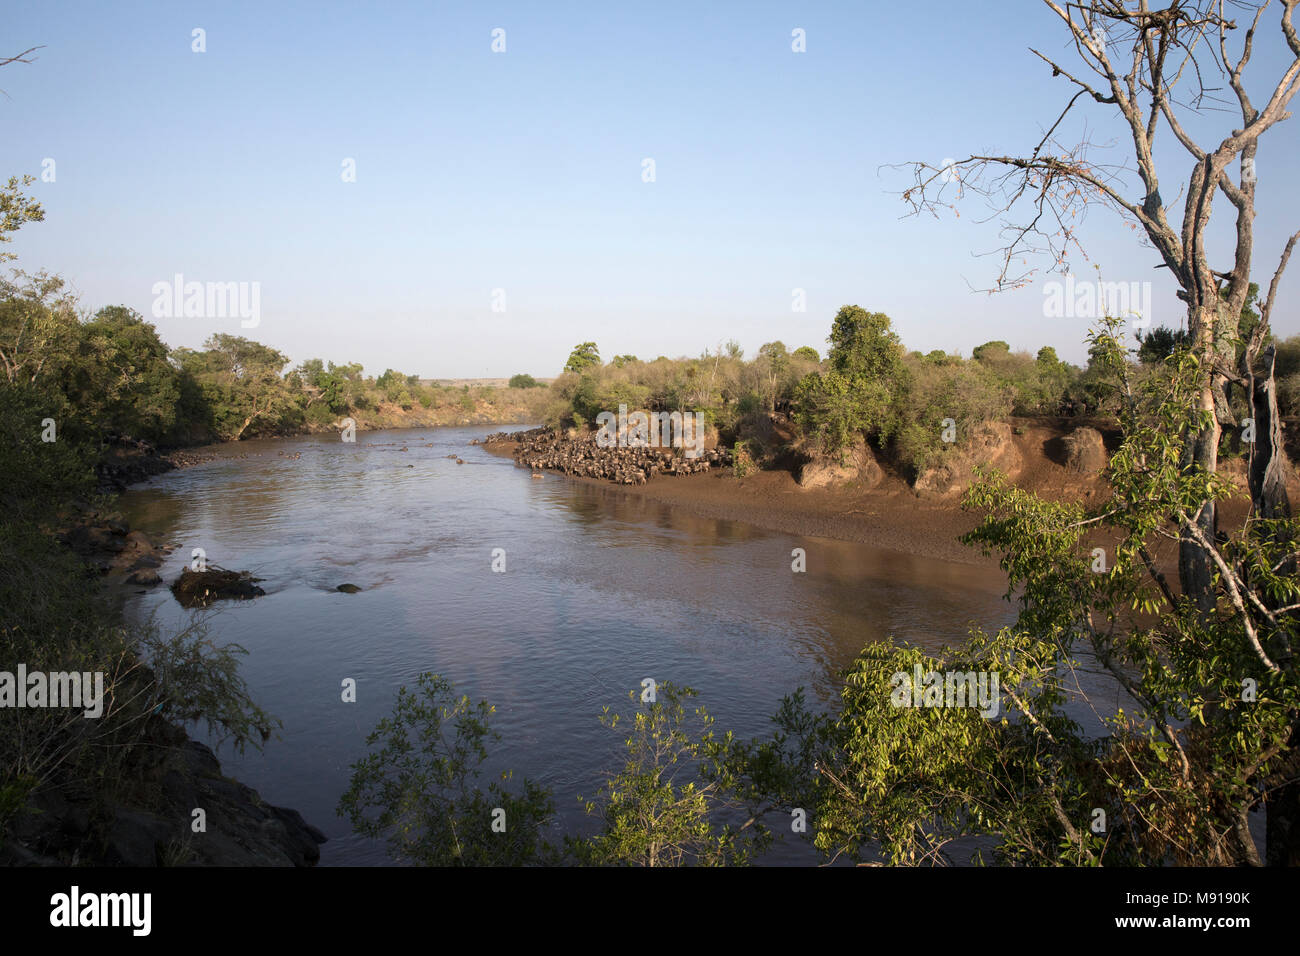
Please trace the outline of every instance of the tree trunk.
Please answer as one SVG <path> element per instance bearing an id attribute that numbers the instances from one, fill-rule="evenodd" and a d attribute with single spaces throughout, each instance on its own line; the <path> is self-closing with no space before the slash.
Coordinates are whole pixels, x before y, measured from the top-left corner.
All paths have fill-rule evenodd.
<path id="1" fill-rule="evenodd" d="M 1254 513 L 1262 519 L 1283 519 L 1291 517 L 1291 507 L 1285 484 L 1286 460 L 1277 405 L 1274 375 L 1275 349 L 1271 346 L 1261 354 L 1258 370 L 1248 356 L 1249 390 L 1255 429 L 1255 442 L 1250 446 L 1249 483 Z M 1292 779 L 1266 795 L 1266 863 L 1271 866 L 1300 866 L 1300 779 Z M 1300 777 L 1300 731 L 1293 731 L 1275 775 L 1280 773 L 1284 779 Z M 1291 662 L 1274 634 L 1267 649 L 1284 668 L 1289 668 Z M 1296 567 L 1293 558 L 1280 571 L 1294 576 Z M 1292 728 L 1300 724 L 1300 714 L 1291 713 Z"/>
<path id="2" fill-rule="evenodd" d="M 1255 430 L 1255 440 L 1250 449 L 1249 481 L 1253 507 L 1257 516 L 1266 519 L 1283 519 L 1291 517 L 1291 508 L 1286 488 L 1286 457 L 1282 438 L 1280 417 L 1277 404 L 1274 374 L 1276 351 L 1274 346 L 1269 346 L 1261 356 L 1259 372 L 1251 367 L 1250 394 Z"/>
<path id="3" fill-rule="evenodd" d="M 1209 555 L 1191 536 L 1184 536 L 1180 542 L 1179 555 L 1179 579 L 1182 593 L 1195 604 L 1204 619 L 1210 619 L 1217 603 L 1212 579 L 1213 563 Z M 1217 421 L 1198 433 L 1191 446 L 1190 464 L 1212 472 L 1217 471 L 1217 454 L 1220 431 Z M 1208 541 L 1215 541 L 1217 533 L 1217 511 L 1214 501 L 1205 501 L 1194 519 Z"/>
<path id="4" fill-rule="evenodd" d="M 1212 367 L 1219 310 L 1216 304 L 1192 312 L 1188 318 L 1188 327 L 1196 336 L 1196 352 L 1208 366 L 1198 400 L 1198 410 L 1209 413 L 1209 423 L 1193 439 L 1184 455 L 1183 467 L 1200 468 L 1210 473 L 1217 471 L 1217 458 L 1221 429 L 1216 395 L 1221 391 L 1221 385 Z M 1179 555 L 1179 577 L 1182 594 L 1195 604 L 1204 620 L 1209 620 L 1213 613 L 1217 598 L 1213 583 L 1213 563 L 1206 551 L 1186 533 L 1180 542 Z M 1208 541 L 1216 541 L 1217 517 L 1215 502 L 1206 500 L 1194 518 Z"/>

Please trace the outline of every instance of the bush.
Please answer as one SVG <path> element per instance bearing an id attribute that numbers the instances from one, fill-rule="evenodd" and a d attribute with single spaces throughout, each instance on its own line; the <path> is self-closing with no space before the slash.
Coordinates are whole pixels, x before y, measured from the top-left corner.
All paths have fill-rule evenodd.
<path id="1" fill-rule="evenodd" d="M 832 346 L 828 358 L 830 370 L 824 374 L 810 373 L 800 382 L 795 394 L 799 422 L 806 434 L 814 438 L 826 453 L 834 454 L 851 444 L 858 435 L 864 434 L 879 441 L 886 440 L 897 427 L 892 405 L 892 395 L 902 372 L 902 347 L 888 317 L 882 313 L 869 313 L 857 306 L 843 306 L 836 315 L 829 340 Z"/>
<path id="2" fill-rule="evenodd" d="M 325 403 L 317 403 L 307 407 L 304 416 L 306 422 L 312 426 L 321 427 L 329 426 L 336 420 L 336 416 Z"/>
<path id="3" fill-rule="evenodd" d="M 338 810 L 360 834 L 386 838 L 393 853 L 401 859 L 430 866 L 515 865 L 553 861 L 555 854 L 542 837 L 554 811 L 549 792 L 525 779 L 515 793 L 504 786 L 512 777 L 506 772 L 483 791 L 476 784 L 488 755 L 487 744 L 501 738 L 489 725 L 495 708 L 483 700 L 473 705 L 468 696 L 456 697 L 451 683 L 434 673 L 420 674 L 415 690 L 401 687 L 391 716 L 383 719 L 367 739 L 367 747 L 378 748 L 353 764 L 350 787 L 340 800 Z"/>
<path id="4" fill-rule="evenodd" d="M 1275 365 L 1275 372 L 1279 409 L 1284 416 L 1300 416 L 1300 334 L 1276 342 L 1277 351 Z"/>
<path id="5" fill-rule="evenodd" d="M 755 463 L 749 448 L 749 442 L 744 440 L 735 442 L 733 453 L 733 473 L 736 478 L 744 478 L 754 469 Z"/>
<path id="6" fill-rule="evenodd" d="M 943 420 L 951 419 L 955 422 L 957 442 L 961 443 L 968 437 L 972 426 L 982 422 L 1004 419 L 1011 412 L 1013 390 L 1009 385 L 999 384 L 993 374 L 976 361 L 937 364 L 925 358 L 916 359 L 909 356 L 905 363 L 904 383 L 898 394 L 896 416 L 901 423 L 893 443 L 895 461 L 914 477 L 932 465 L 943 452 Z"/>
<path id="7" fill-rule="evenodd" d="M 712 718 L 703 707 L 687 708 L 696 691 L 664 682 L 656 690 L 656 699 L 643 708 L 638 707 L 628 720 L 606 708 L 600 721 L 613 732 L 626 727 L 626 760 L 621 771 L 610 775 L 597 799 L 585 803 L 587 811 L 602 820 L 602 830 L 590 839 L 565 841 L 579 862 L 598 865 L 669 866 L 692 865 L 718 866 L 748 863 L 752 854 L 771 844 L 771 833 L 757 821 L 761 814 L 745 804 L 743 764 L 733 765 L 732 735 L 715 736 Z M 637 691 L 628 696 L 635 703 Z M 725 822 L 729 815 L 738 823 Z"/>

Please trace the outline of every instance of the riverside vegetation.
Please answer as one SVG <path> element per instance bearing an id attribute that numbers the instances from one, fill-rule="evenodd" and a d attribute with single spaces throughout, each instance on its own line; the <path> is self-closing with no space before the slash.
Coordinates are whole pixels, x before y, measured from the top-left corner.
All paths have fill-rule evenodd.
<path id="1" fill-rule="evenodd" d="M 1254 516 L 1209 543 L 1219 565 L 1214 608 L 1208 616 L 1170 584 L 1152 552 L 1186 532 L 1197 503 L 1229 494 L 1225 479 L 1187 464 L 1186 446 L 1205 416 L 1192 403 L 1202 373 L 1196 357 L 1182 347 L 1145 371 L 1132 364 L 1117 321 L 1107 320 L 1090 338 L 1096 383 L 1115 404 L 1121 443 L 1105 468 L 1111 495 L 1092 504 L 1045 501 L 987 472 L 967 491 L 965 503 L 985 516 L 967 542 L 999 553 L 1021 615 L 1013 625 L 931 655 L 909 646 L 869 645 L 845 674 L 839 704 L 829 714 L 813 711 L 798 690 L 781 702 L 769 738 L 744 741 L 717 731 L 689 688 L 666 685 L 601 718 L 615 733 L 625 728 L 626 761 L 585 804 L 600 825 L 595 836 L 547 842 L 554 795 L 527 780 L 512 785 L 509 772 L 482 790 L 476 780 L 492 739 L 490 704 L 459 697 L 444 678 L 427 674 L 370 737 L 371 753 L 357 764 L 340 809 L 360 832 L 387 836 L 395 856 L 425 864 L 570 862 L 642 866 L 743 864 L 777 838 L 809 839 L 827 859 L 904 864 L 947 864 L 963 845 L 978 861 L 1036 865 L 1217 865 L 1261 862 L 1248 818 L 1296 776 L 1286 756 L 1300 689 L 1291 648 L 1300 614 L 1295 547 L 1300 521 Z M 894 707 L 892 676 L 915 670 L 998 673 L 1007 707 L 991 720 L 972 707 Z M 1087 697 L 1076 679 L 1081 667 L 1105 672 L 1124 701 L 1118 708 Z M 1099 526 L 1114 534 L 1113 560 L 1100 567 L 1087 535 Z M 1082 727 L 1069 708 L 1080 703 L 1097 709 L 1101 730 Z"/>
<path id="2" fill-rule="evenodd" d="M 1129 348 L 1114 320 L 1092 334 L 1087 367 L 1075 369 L 1046 348 L 1031 356 L 990 341 L 966 357 L 904 350 L 887 316 L 847 305 L 833 319 L 825 361 L 811 348 L 768 343 L 748 362 L 734 343 L 696 358 L 601 361 L 595 343 L 582 343 L 549 387 L 520 377 L 495 397 L 460 390 L 452 403 L 465 412 L 516 392 L 523 409 L 555 428 L 587 430 L 599 412 L 619 407 L 701 412 L 737 451 L 730 460 L 777 466 L 794 454 L 841 455 L 862 442 L 905 474 L 918 476 L 985 423 L 1018 414 L 1082 412 L 1111 421 L 1121 440 L 1105 471 L 1111 497 L 1095 504 L 1045 502 L 987 474 L 968 491 L 965 503 L 987 515 L 969 542 L 999 552 L 1023 614 L 1016 625 L 932 657 L 908 647 L 868 647 L 846 675 L 837 710 L 815 714 L 797 691 L 781 704 L 770 739 L 743 741 L 717 731 L 689 688 L 662 684 L 656 698 L 602 717 L 616 734 L 626 730 L 627 761 L 586 804 L 600 826 L 595 837 L 547 842 L 553 796 L 529 781 L 477 782 L 492 738 L 490 705 L 456 697 L 449 681 L 427 674 L 377 729 L 339 808 L 360 832 L 389 836 L 396 855 L 424 863 L 722 864 L 747 862 L 781 834 L 804 833 L 828 857 L 914 863 L 944 860 L 956 840 L 992 838 L 991 860 L 1029 863 L 1221 863 L 1253 860 L 1248 815 L 1294 777 L 1285 746 L 1299 702 L 1291 642 L 1300 604 L 1294 566 L 1295 521 L 1256 517 L 1207 546 L 1220 564 L 1209 615 L 1182 599 L 1150 556 L 1161 537 L 1176 539 L 1196 502 L 1228 494 L 1222 478 L 1186 464 L 1185 445 L 1200 421 L 1190 398 L 1201 366 L 1178 332 L 1157 330 Z M 214 646 L 200 625 L 174 637 L 124 626 L 104 599 L 85 587 L 87 569 L 57 544 L 54 532 L 86 511 L 108 507 L 95 497 L 96 473 L 118 435 L 174 444 L 329 428 L 338 416 L 451 407 L 409 375 L 363 378 L 359 367 L 312 360 L 286 372 L 284 355 L 254 341 L 217 334 L 204 351 L 168 350 L 147 321 L 123 306 L 84 314 L 56 277 L 15 275 L 0 286 L 0 425 L 7 441 L 0 479 L 7 519 L 0 533 L 0 628 L 6 657 L 32 669 L 105 672 L 107 706 L 99 722 L 1 709 L 0 830 L 10 840 L 30 813 L 69 793 L 90 808 L 86 825 L 62 859 L 99 859 L 126 802 L 147 799 L 160 778 L 157 743 L 185 752 L 165 721 L 204 721 L 239 747 L 264 741 L 276 723 L 249 698 L 236 668 L 240 648 Z M 995 721 L 961 708 L 892 709 L 889 675 L 925 669 L 997 670 L 1011 708 Z M 1067 715 L 1071 670 L 1083 660 L 1102 666 L 1127 695 L 1100 737 L 1086 733 Z M 1279 405 L 1295 415 L 1300 340 L 1276 342 Z M 1083 538 L 1092 527 L 1108 527 L 1122 542 L 1100 574 Z M 12 185 L 5 207 L 29 222 L 40 214 Z M 167 862 L 191 859 L 193 850 L 178 842 L 163 854 Z M 1222 454 L 1241 454 L 1237 437 L 1227 435 Z"/>

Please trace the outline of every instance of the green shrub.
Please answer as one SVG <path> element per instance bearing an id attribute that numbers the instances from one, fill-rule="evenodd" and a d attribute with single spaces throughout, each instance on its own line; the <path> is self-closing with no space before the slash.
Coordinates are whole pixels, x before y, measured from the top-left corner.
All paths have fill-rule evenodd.
<path id="1" fill-rule="evenodd" d="M 383 719 L 365 741 L 372 751 L 352 765 L 351 783 L 337 809 L 359 834 L 387 839 L 391 851 L 399 858 L 427 866 L 513 866 L 551 861 L 556 856 L 543 837 L 555 810 L 549 792 L 525 779 L 516 790 L 506 789 L 512 775 L 504 773 L 484 790 L 476 784 L 488 755 L 487 745 L 501 738 L 489 725 L 495 708 L 483 700 L 474 705 L 467 696 L 456 697 L 451 683 L 435 674 L 420 674 L 415 689 L 400 688 L 391 716 Z"/>
<path id="2" fill-rule="evenodd" d="M 307 407 L 304 414 L 306 422 L 317 427 L 329 426 L 336 420 L 336 416 L 325 403 L 317 403 Z"/>
<path id="3" fill-rule="evenodd" d="M 733 450 L 733 475 L 737 478 L 744 478 L 752 471 L 755 466 L 754 460 L 750 453 L 749 441 L 736 441 Z"/>
<path id="4" fill-rule="evenodd" d="M 944 451 L 944 419 L 952 419 L 956 430 L 956 444 L 962 444 L 975 424 L 1003 419 L 1011 412 L 1013 391 L 1010 385 L 998 383 L 995 376 L 979 362 L 938 363 L 909 357 L 905 364 L 903 384 L 896 397 L 896 418 L 901 422 L 893 442 L 894 456 L 898 464 L 913 477 L 935 464 Z"/>

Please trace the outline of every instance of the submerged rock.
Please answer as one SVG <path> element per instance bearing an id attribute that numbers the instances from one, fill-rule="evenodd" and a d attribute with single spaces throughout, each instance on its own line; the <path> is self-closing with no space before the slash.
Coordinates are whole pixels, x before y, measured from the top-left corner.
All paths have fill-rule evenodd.
<path id="1" fill-rule="evenodd" d="M 263 579 L 253 577 L 250 572 L 236 572 L 210 565 L 206 571 L 196 571 L 187 567 L 171 586 L 172 592 L 180 604 L 186 608 L 207 607 L 215 600 L 226 599 L 249 599 L 263 595 L 267 593 L 256 584 Z"/>
<path id="2" fill-rule="evenodd" d="M 335 591 L 339 592 L 351 594 L 360 592 L 364 589 L 351 583 L 345 583 L 336 587 Z"/>

